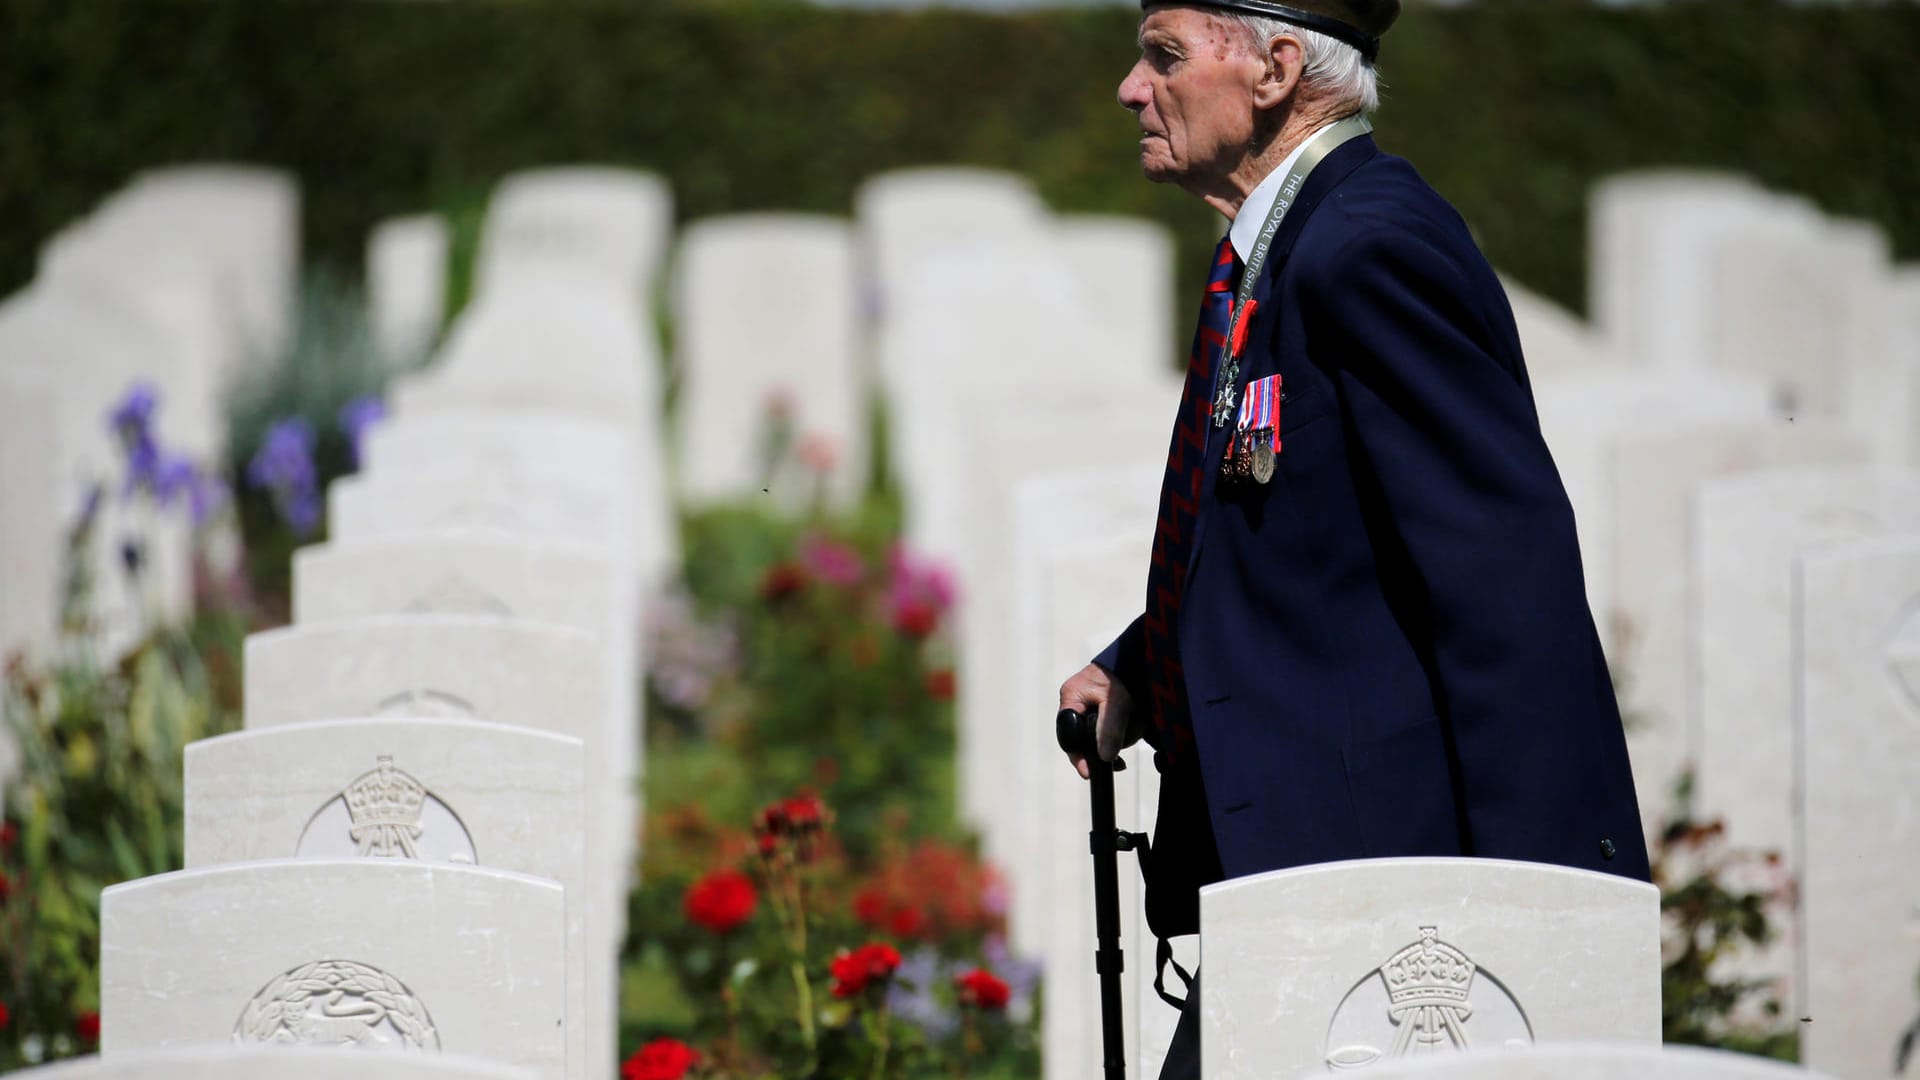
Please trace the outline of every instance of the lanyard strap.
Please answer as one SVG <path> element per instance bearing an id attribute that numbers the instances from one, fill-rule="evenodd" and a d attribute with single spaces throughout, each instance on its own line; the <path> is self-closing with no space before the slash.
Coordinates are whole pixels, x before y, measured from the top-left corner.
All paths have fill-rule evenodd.
<path id="1" fill-rule="evenodd" d="M 1226 426 L 1234 411 L 1239 371 L 1239 361 L 1240 321 L 1248 314 L 1249 301 L 1268 256 L 1273 239 L 1310 173 L 1333 151 L 1350 140 L 1371 131 L 1373 127 L 1364 114 L 1356 114 L 1327 127 L 1309 141 L 1290 168 L 1263 223 L 1244 268 L 1236 291 L 1223 351 L 1225 355 L 1213 408 L 1213 424 L 1217 429 Z"/>

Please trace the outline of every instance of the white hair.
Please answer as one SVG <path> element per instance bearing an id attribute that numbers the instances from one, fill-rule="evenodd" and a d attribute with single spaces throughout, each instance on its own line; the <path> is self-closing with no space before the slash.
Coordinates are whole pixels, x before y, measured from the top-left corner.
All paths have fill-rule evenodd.
<path id="1" fill-rule="evenodd" d="M 1380 80 L 1374 66 L 1353 46 L 1328 35 L 1271 17 L 1235 13 L 1225 16 L 1249 32 L 1252 50 L 1264 57 L 1273 37 L 1284 34 L 1300 39 L 1303 56 L 1302 84 L 1312 87 L 1353 110 L 1371 113 L 1379 107 Z"/>

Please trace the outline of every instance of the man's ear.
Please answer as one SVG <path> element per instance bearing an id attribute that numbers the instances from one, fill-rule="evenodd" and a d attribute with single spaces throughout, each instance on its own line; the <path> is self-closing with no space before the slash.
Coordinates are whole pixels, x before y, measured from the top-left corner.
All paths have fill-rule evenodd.
<path id="1" fill-rule="evenodd" d="M 1297 90 L 1304 65 L 1304 49 L 1300 39 L 1292 34 L 1283 33 L 1274 36 L 1269 40 L 1266 54 L 1267 70 L 1254 89 L 1254 105 L 1263 110 L 1276 108 L 1293 97 Z"/>

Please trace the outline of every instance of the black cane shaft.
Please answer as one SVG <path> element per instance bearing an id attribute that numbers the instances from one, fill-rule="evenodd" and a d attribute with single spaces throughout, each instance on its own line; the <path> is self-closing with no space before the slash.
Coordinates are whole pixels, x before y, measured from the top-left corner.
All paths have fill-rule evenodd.
<path id="1" fill-rule="evenodd" d="M 1120 945 L 1119 907 L 1113 773 L 1111 766 L 1095 757 L 1089 760 L 1091 813 L 1092 819 L 1091 846 L 1093 851 L 1097 941 L 1096 968 L 1099 976 L 1103 1022 L 1103 1053 L 1105 1076 L 1110 1080 L 1123 1080 L 1126 1069 L 1126 1054 L 1122 1024 L 1121 976 L 1124 969 L 1124 955 Z"/>

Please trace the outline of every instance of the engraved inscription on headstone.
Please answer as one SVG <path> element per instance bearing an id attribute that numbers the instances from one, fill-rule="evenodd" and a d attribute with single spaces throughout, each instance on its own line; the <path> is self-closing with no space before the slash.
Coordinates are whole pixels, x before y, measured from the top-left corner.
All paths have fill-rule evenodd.
<path id="1" fill-rule="evenodd" d="M 233 1031 L 233 1042 L 352 1046 L 356 1048 L 427 1051 L 440 1050 L 439 1035 L 424 1005 L 398 979 L 369 965 L 347 960 L 325 960 L 309 963 L 278 976 L 261 989 L 245 1007 Z"/>
<path id="2" fill-rule="evenodd" d="M 477 614 L 511 616 L 514 612 L 497 596 L 456 574 L 441 579 L 423 592 L 403 609 L 406 614 Z"/>
<path id="3" fill-rule="evenodd" d="M 1532 1045 L 1531 1023 L 1506 988 L 1459 949 L 1439 939 L 1437 926 L 1420 927 L 1420 939 L 1402 948 L 1353 987 L 1336 1010 L 1326 1040 L 1326 1064 L 1334 1071 L 1362 1068 L 1387 1058 L 1488 1047 Z"/>
<path id="4" fill-rule="evenodd" d="M 413 859 L 471 865 L 478 862 L 472 838 L 457 814 L 414 777 L 394 766 L 392 757 L 380 756 L 374 769 L 353 780 L 339 796 L 329 801 L 310 819 L 299 840 L 295 854 L 299 857 L 335 857 L 346 856 Z"/>
<path id="5" fill-rule="evenodd" d="M 469 702 L 458 695 L 431 689 L 410 689 L 386 697 L 374 706 L 372 715 L 380 717 L 410 717 L 464 719 L 479 717 L 479 711 Z"/>

